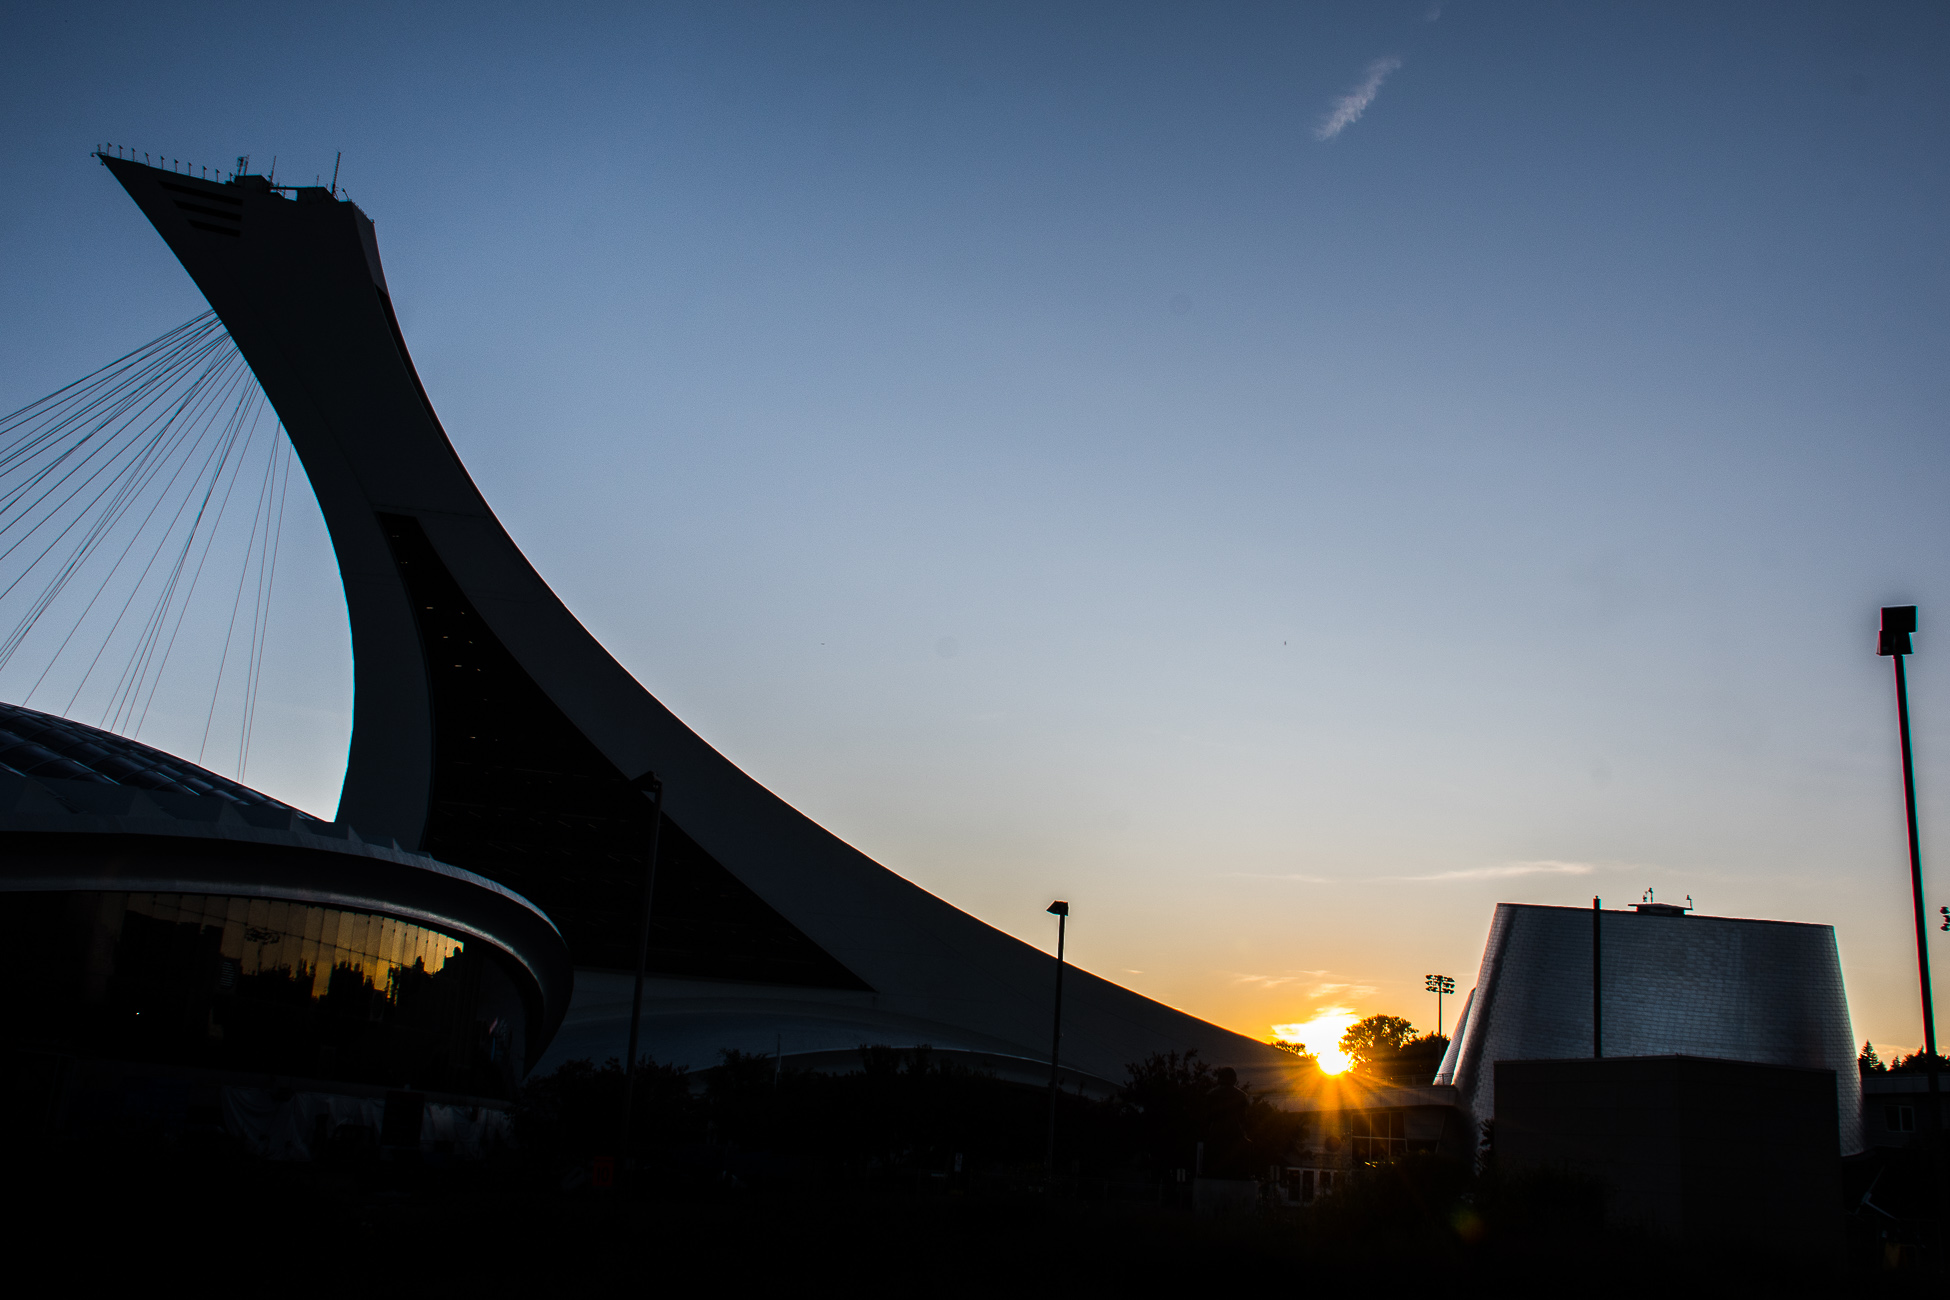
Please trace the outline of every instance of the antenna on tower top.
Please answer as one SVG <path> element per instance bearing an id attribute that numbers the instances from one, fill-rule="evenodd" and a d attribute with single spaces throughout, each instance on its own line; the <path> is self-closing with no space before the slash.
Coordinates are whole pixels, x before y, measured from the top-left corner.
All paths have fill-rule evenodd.
<path id="1" fill-rule="evenodd" d="M 335 165 L 331 188 L 332 195 L 336 199 L 337 188 L 336 183 L 342 159 L 342 151 L 338 151 L 335 155 Z"/>

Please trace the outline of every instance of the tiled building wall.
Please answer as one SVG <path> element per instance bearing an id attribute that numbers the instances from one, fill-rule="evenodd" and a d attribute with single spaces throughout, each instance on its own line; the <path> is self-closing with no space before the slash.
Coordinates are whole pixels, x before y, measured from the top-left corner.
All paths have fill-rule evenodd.
<path id="1" fill-rule="evenodd" d="M 1605 1056 L 1689 1055 L 1833 1069 L 1836 1073 L 1842 1151 L 1861 1150 L 1860 1091 L 1852 1029 L 1832 927 L 1785 922 L 1605 911 L 1602 917 L 1603 1048 Z M 1494 917 L 1478 980 L 1438 1083 L 1453 1083 L 1479 1122 L 1494 1115 L 1494 1061 L 1587 1057 L 1593 1054 L 1592 913 L 1583 909 L 1501 903 Z"/>

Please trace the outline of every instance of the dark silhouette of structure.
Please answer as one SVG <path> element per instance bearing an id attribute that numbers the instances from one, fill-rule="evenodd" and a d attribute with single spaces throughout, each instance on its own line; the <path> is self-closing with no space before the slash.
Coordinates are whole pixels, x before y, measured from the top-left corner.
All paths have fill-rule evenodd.
<path id="1" fill-rule="evenodd" d="M 0 704 L 0 984 L 11 998 L 7 1050 L 58 1062 L 113 1062 L 190 1071 L 208 1087 L 212 1072 L 420 1089 L 504 1099 L 549 1041 L 566 1010 L 573 978 L 567 945 L 533 904 L 492 881 L 389 844 L 367 843 L 347 824 L 321 822 L 239 784 L 124 737 L 13 705 Z M 126 1090 L 111 1069 L 107 1091 Z"/>
<path id="2" fill-rule="evenodd" d="M 641 1025 L 643 1050 L 663 1061 L 709 1065 L 724 1047 L 813 1059 L 870 1042 L 968 1053 L 1029 1079 L 1040 1073 L 1047 1022 L 1047 956 L 954 909 L 852 849 L 771 794 L 697 736 L 630 676 L 564 607 L 505 532 L 458 459 L 418 378 L 394 312 L 371 220 L 328 187 L 280 187 L 250 174 L 219 183 L 105 155 L 101 156 L 213 306 L 279 415 L 315 491 L 340 565 L 355 655 L 354 723 L 338 818 L 365 835 L 479 874 L 532 900 L 560 927 L 577 967 L 575 997 L 549 1059 L 622 1054 L 629 1036 L 644 864 L 655 812 L 632 782 L 654 768 L 665 789 Z M 1248 1072 L 1283 1072 L 1292 1057 L 1078 971 L 1070 981 L 1066 1080 L 1105 1083 L 1146 1053 L 1191 1048 Z"/>

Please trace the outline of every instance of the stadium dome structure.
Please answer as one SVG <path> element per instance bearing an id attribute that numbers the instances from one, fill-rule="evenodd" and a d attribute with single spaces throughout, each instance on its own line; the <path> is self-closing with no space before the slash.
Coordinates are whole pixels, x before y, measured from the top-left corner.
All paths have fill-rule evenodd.
<path id="1" fill-rule="evenodd" d="M 197 765 L 110 732 L 12 704 L 0 705 L 0 964 L 15 1010 L 8 1049 L 49 1058 L 188 1070 L 193 1077 L 274 1077 L 506 1099 L 552 1036 L 567 1007 L 574 975 L 567 946 L 549 919 L 532 903 L 498 883 L 389 842 L 368 842 L 348 824 L 322 821 Z"/>

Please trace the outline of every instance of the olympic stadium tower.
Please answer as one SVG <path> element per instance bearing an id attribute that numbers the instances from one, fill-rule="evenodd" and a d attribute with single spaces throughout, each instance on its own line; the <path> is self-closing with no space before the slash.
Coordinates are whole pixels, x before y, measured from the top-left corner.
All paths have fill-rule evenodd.
<path id="1" fill-rule="evenodd" d="M 560 931 L 574 965 L 574 991 L 551 1043 L 552 1004 L 529 1023 L 527 1053 L 539 1063 L 624 1053 L 653 810 L 637 782 L 653 772 L 665 792 L 640 1050 L 664 1062 L 709 1067 L 723 1048 L 835 1062 L 867 1043 L 967 1053 L 1005 1077 L 1037 1077 L 1049 1067 L 1052 959 L 941 901 L 822 830 L 715 751 L 636 682 L 562 604 L 503 529 L 457 456 L 416 374 L 390 298 L 371 220 L 328 187 L 280 187 L 250 174 L 216 182 L 105 155 L 100 156 L 201 289 L 276 410 L 315 492 L 336 553 L 348 607 L 355 666 L 354 726 L 336 825 L 389 849 L 351 854 L 376 884 L 453 874 L 537 907 Z M 1189 1049 L 1263 1079 L 1284 1073 L 1294 1057 L 1078 971 L 1064 994 L 1063 1070 L 1079 1086 L 1121 1081 L 1124 1065 L 1152 1052 Z"/>
<path id="2" fill-rule="evenodd" d="M 1496 907 L 1479 974 L 1434 1082 L 1457 1087 L 1459 1104 L 1479 1121 L 1495 1118 L 1495 1062 L 1603 1057 L 1695 1056 L 1834 1071 L 1841 1155 L 1855 1154 L 1863 1148 L 1856 1049 L 1833 927 L 1815 924 L 1691 915 L 1674 905 L 1646 901 L 1628 912 L 1502 903 Z"/>

